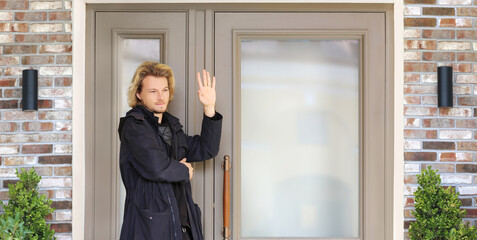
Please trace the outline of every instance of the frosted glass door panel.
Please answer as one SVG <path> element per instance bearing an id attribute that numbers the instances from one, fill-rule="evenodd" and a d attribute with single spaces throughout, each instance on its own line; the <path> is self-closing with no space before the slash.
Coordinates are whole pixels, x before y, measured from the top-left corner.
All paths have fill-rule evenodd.
<path id="1" fill-rule="evenodd" d="M 241 235 L 246 238 L 277 237 L 307 237 L 312 238 L 359 237 L 359 165 L 359 63 L 359 40 L 295 40 L 289 39 L 277 40 L 247 39 L 241 41 L 241 207 Z"/>
<path id="2" fill-rule="evenodd" d="M 127 96 L 128 88 L 130 84 L 137 67 L 145 61 L 150 61 L 161 62 L 161 52 L 160 48 L 161 44 L 160 39 L 142 39 L 122 38 L 121 41 L 119 56 L 121 56 L 119 78 L 120 81 L 119 98 L 121 102 L 120 106 L 121 110 L 117 119 L 125 115 L 130 108 L 128 104 Z M 121 180 L 120 195 L 120 202 L 119 206 L 120 210 L 120 227 L 123 221 L 126 192 L 123 182 Z"/>
<path id="3" fill-rule="evenodd" d="M 146 61 L 150 61 L 161 62 L 161 52 L 160 48 L 161 44 L 161 39 L 139 39 L 123 38 L 121 42 L 121 66 L 120 71 L 121 91 L 120 95 L 122 99 L 121 105 L 122 107 L 121 116 L 124 116 L 126 112 L 130 109 L 127 102 L 127 94 L 128 88 L 137 67 L 142 63 Z"/>

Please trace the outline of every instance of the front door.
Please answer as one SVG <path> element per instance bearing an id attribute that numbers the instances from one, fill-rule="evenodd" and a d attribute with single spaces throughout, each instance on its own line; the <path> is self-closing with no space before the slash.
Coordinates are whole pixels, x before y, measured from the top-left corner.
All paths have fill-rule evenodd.
<path id="1" fill-rule="evenodd" d="M 386 75 L 386 44 L 385 13 L 381 11 L 368 12 L 360 11 L 340 12 L 340 6 L 320 8 L 321 5 L 170 5 L 146 5 L 90 6 L 94 36 L 94 98 L 91 105 L 94 122 L 93 155 L 86 165 L 91 185 L 88 192 L 86 235 L 92 239 L 118 239 L 120 229 L 124 195 L 119 177 L 117 152 L 119 144 L 116 131 L 119 117 L 127 111 L 126 90 L 135 68 L 144 60 L 160 61 L 171 66 L 176 77 L 176 94 L 170 111 L 180 118 L 188 134 L 199 134 L 202 110 L 196 96 L 195 73 L 205 67 L 217 77 L 217 109 L 224 117 L 220 154 L 216 158 L 194 165 L 193 197 L 202 209 L 204 239 L 222 239 L 223 207 L 223 179 L 222 160 L 227 154 L 232 160 L 231 176 L 232 198 L 231 207 L 232 239 L 385 239 L 385 171 L 385 119 Z"/>

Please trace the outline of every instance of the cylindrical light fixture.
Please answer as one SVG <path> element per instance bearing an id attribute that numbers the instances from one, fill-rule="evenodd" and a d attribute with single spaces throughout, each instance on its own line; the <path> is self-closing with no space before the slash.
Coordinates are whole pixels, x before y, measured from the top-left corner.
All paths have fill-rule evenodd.
<path id="1" fill-rule="evenodd" d="M 38 109 L 38 71 L 34 69 L 24 69 L 22 75 L 23 79 L 22 92 L 22 110 L 25 111 L 37 111 Z"/>
<path id="2" fill-rule="evenodd" d="M 438 67 L 437 73 L 438 79 L 438 107 L 453 107 L 453 68 L 449 66 L 440 66 L 442 67 Z"/>

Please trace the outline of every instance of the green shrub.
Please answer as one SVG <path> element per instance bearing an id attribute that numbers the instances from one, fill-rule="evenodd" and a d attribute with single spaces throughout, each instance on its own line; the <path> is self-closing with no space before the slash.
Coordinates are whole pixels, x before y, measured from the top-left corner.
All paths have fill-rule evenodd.
<path id="1" fill-rule="evenodd" d="M 20 216 L 20 212 L 16 213 L 14 218 L 10 217 L 0 217 L 0 239 L 5 240 L 20 240 L 27 239 L 27 234 L 32 233 L 32 232 L 24 228 L 24 224 L 22 220 L 21 222 Z"/>
<path id="2" fill-rule="evenodd" d="M 464 226 L 462 219 L 465 215 L 467 211 L 459 209 L 462 203 L 458 198 L 458 193 L 451 187 L 445 188 L 441 185 L 441 177 L 430 167 L 417 176 L 419 186 L 415 194 L 415 210 L 412 212 L 417 221 L 411 223 L 409 230 L 409 235 L 412 240 L 424 239 L 428 240 L 477 239 L 477 231 L 474 226 L 470 227 L 468 223 Z"/>
<path id="3" fill-rule="evenodd" d="M 30 171 L 24 171 L 23 168 L 21 174 L 17 169 L 16 173 L 20 180 L 15 185 L 9 184 L 9 201 L 7 205 L 2 203 L 5 214 L 1 217 L 5 219 L 13 218 L 17 212 L 21 220 L 24 224 L 24 228 L 29 231 L 27 239 L 36 240 L 53 239 L 55 231 L 50 228 L 50 224 L 47 224 L 45 219 L 47 215 L 54 212 L 54 209 L 50 207 L 52 201 L 46 198 L 45 195 L 40 195 L 38 192 L 38 184 L 41 178 L 32 168 Z"/>

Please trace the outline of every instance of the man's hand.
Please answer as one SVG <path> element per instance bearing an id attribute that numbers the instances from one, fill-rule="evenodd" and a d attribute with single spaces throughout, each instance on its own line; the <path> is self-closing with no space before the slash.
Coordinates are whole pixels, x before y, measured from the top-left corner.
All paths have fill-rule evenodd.
<path id="1" fill-rule="evenodd" d="M 189 172 L 189 180 L 192 180 L 193 174 L 193 168 L 190 163 L 188 163 L 186 162 L 186 158 L 184 158 L 179 162 L 183 164 L 188 168 Z"/>
<path id="2" fill-rule="evenodd" d="M 199 88 L 198 91 L 198 96 L 200 101 L 204 108 L 204 114 L 209 117 L 213 117 L 215 114 L 216 93 L 215 86 L 215 77 L 213 77 L 211 81 L 209 72 L 208 72 L 204 69 L 202 72 L 203 78 L 203 82 L 198 71 L 197 74 L 197 80 Z"/>

